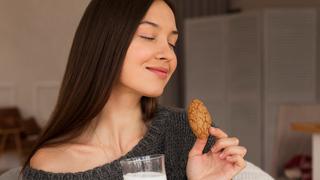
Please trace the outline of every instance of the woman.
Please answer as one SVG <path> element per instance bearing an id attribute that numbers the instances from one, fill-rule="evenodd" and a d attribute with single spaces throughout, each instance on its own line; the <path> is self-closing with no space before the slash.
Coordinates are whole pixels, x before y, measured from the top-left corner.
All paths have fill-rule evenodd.
<path id="1" fill-rule="evenodd" d="M 163 153 L 166 157 L 166 171 L 168 179 L 189 179 L 193 180 L 212 179 L 230 179 L 238 173 L 245 165 L 244 157 L 246 149 L 240 146 L 237 138 L 229 138 L 222 130 L 215 128 L 210 128 L 210 134 L 216 138 L 216 143 L 212 147 L 213 139 L 205 140 L 196 139 L 189 127 L 185 111 L 161 106 L 157 104 L 156 97 L 161 95 L 165 86 L 176 68 L 177 61 L 174 49 L 178 36 L 173 9 L 169 2 L 165 0 L 93 0 L 87 8 L 76 32 L 68 63 L 56 107 L 46 128 L 38 143 L 26 162 L 22 171 L 24 179 L 30 180 L 57 179 L 123 179 L 119 161 L 126 158 L 138 156 Z"/>

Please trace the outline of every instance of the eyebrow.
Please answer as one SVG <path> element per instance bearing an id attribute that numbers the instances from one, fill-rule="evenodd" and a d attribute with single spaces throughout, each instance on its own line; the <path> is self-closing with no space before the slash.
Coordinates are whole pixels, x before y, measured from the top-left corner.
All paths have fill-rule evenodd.
<path id="1" fill-rule="evenodd" d="M 157 24 L 153 22 L 147 21 L 143 21 L 139 24 L 147 24 L 152 26 L 156 28 L 160 28 L 161 27 Z M 171 33 L 175 35 L 178 35 L 179 34 L 177 30 L 173 30 Z"/>

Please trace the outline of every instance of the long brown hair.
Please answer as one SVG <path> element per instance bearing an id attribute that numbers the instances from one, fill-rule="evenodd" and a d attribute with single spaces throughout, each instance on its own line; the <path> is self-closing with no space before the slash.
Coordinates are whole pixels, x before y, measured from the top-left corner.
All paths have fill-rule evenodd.
<path id="1" fill-rule="evenodd" d="M 39 138 L 35 146 L 29 156 L 28 156 L 21 172 L 26 168 L 36 151 L 45 146 L 58 145 L 69 141 L 82 134 L 88 128 L 92 121 L 102 110 L 109 98 L 113 85 L 119 77 L 125 56 L 134 34 L 140 22 L 153 2 L 153 0 L 92 0 L 86 9 L 75 34 L 67 65 L 56 106 L 43 133 Z M 144 121 L 148 121 L 152 118 L 157 106 L 157 98 L 142 97 L 141 101 L 141 105 Z M 174 12 L 173 6 L 166 0 L 164 0 L 171 8 Z"/>

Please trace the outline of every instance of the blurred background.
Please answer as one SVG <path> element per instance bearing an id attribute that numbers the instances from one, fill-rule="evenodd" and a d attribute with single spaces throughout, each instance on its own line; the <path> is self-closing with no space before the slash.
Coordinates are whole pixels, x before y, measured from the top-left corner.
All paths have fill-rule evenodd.
<path id="1" fill-rule="evenodd" d="M 314 179 L 320 178 L 320 131 L 320 68 L 319 45 L 320 25 L 320 0 L 173 0 L 177 8 L 178 24 L 180 35 L 176 52 L 178 56 L 178 68 L 159 101 L 165 105 L 186 108 L 193 98 L 199 98 L 204 101 L 214 118 L 215 124 L 223 129 L 231 136 L 240 138 L 240 144 L 248 148 L 247 160 L 254 163 L 277 179 L 295 177 L 302 179 L 311 179 L 311 170 L 313 166 Z M 55 104 L 75 31 L 89 0 L 30 0 L 26 1 L 14 0 L 0 0 L 0 146 L 0 172 L 20 165 L 47 121 Z"/>

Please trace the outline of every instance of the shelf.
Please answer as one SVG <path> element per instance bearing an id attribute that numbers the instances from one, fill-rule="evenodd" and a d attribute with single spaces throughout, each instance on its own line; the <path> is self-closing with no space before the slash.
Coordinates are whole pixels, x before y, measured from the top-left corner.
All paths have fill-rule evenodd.
<path id="1" fill-rule="evenodd" d="M 320 123 L 310 122 L 302 122 L 304 123 L 299 122 L 295 122 L 291 124 L 291 128 L 296 131 L 308 133 L 312 134 L 313 133 L 320 133 Z"/>

